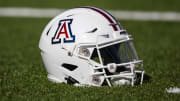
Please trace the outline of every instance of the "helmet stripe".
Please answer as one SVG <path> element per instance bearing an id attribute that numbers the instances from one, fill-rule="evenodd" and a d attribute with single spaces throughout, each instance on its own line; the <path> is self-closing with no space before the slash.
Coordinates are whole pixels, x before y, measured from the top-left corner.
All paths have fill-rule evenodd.
<path id="1" fill-rule="evenodd" d="M 106 14 L 105 11 L 102 11 L 96 8 L 92 7 L 79 7 L 82 8 L 88 8 L 95 11 L 99 13 L 103 16 L 112 24 L 116 24 L 116 22 L 114 22 L 112 18 L 108 16 L 109 14 Z M 116 31 L 118 31 L 117 25 L 112 25 L 113 29 Z M 112 15 L 110 15 L 110 16 L 111 16 Z M 115 19 L 115 21 L 116 21 L 116 20 Z"/>

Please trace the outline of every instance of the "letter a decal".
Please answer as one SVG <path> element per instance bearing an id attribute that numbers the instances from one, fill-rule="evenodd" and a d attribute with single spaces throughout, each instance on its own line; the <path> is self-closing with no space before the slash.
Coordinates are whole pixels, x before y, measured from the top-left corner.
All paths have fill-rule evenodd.
<path id="1" fill-rule="evenodd" d="M 52 39 L 52 44 L 54 44 L 61 43 L 63 40 L 63 43 L 70 43 L 75 42 L 75 35 L 72 34 L 71 27 L 72 19 L 63 19 L 65 20 L 60 20 L 59 23 L 58 27 L 55 33 L 53 38 Z"/>

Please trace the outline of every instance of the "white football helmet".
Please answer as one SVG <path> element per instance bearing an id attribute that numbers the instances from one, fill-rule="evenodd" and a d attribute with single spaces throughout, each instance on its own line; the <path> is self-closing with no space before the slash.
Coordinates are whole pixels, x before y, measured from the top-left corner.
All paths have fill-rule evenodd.
<path id="1" fill-rule="evenodd" d="M 51 81 L 61 83 L 66 83 L 76 85 L 98 86 L 107 85 L 111 86 L 114 85 L 122 85 L 127 84 L 134 85 L 138 80 L 142 85 L 144 72 L 143 67 L 142 60 L 138 59 L 135 49 L 133 45 L 131 35 L 128 34 L 127 31 L 122 29 L 122 27 L 116 19 L 112 15 L 105 11 L 94 7 L 80 7 L 78 8 L 74 8 L 66 11 L 52 19 L 49 23 L 45 28 L 41 36 L 39 44 L 44 65 L 48 73 L 48 79 Z M 137 79 L 138 76 L 141 79 Z"/>

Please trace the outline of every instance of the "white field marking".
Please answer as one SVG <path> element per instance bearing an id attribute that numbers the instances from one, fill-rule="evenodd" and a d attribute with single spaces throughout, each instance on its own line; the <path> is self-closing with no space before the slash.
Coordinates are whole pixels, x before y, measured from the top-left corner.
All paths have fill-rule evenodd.
<path id="1" fill-rule="evenodd" d="M 116 18 L 122 20 L 135 20 L 152 21 L 180 21 L 180 12 L 163 12 L 151 11 L 153 12 L 147 11 L 149 12 L 143 11 L 128 11 L 110 10 L 106 10 L 109 12 Z M 44 18 L 50 18 L 56 16 L 66 10 L 64 9 L 46 8 L 13 8 L 9 7 L 11 8 L 0 8 L 0 16 L 11 17 L 27 17 Z"/>
<path id="2" fill-rule="evenodd" d="M 174 87 L 170 87 L 172 88 L 166 88 L 166 91 L 169 93 L 180 93 L 180 88 Z"/>

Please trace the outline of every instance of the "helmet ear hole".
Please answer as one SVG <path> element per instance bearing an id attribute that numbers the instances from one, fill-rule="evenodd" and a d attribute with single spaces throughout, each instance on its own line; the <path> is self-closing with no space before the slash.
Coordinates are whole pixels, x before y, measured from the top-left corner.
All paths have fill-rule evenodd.
<path id="1" fill-rule="evenodd" d="M 72 56 L 72 53 L 70 52 L 68 52 L 68 56 Z"/>

